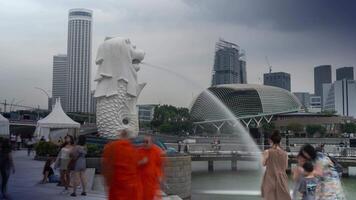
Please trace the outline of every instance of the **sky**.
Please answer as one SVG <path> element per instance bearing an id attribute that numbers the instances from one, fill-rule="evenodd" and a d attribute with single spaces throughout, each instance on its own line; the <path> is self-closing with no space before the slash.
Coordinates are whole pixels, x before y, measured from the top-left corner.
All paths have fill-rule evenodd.
<path id="1" fill-rule="evenodd" d="M 314 92 L 313 75 L 314 65 L 332 64 L 334 80 L 336 67 L 356 66 L 356 1 L 314 0 L 234 0 L 119 0 L 61 0 L 57 1 L 39 0 L 0 0 L 0 100 L 43 108 L 47 107 L 47 95 L 34 87 L 39 87 L 51 93 L 52 87 L 52 56 L 61 53 L 66 53 L 68 10 L 72 8 L 87 8 L 93 10 L 93 40 L 92 59 L 96 56 L 97 48 L 106 36 L 118 36 L 130 38 L 131 42 L 146 52 L 144 62 L 164 68 L 171 72 L 142 65 L 138 76 L 140 81 L 148 84 L 139 97 L 139 104 L 150 103 L 171 104 L 179 106 L 189 106 L 193 98 L 210 85 L 212 68 L 214 63 L 214 49 L 216 41 L 221 38 L 238 44 L 246 53 L 248 83 L 262 84 L 263 73 L 268 72 L 267 56 L 274 72 L 283 71 L 291 74 L 292 92 Z M 93 61 L 90 74 L 94 77 L 97 67 Z M 92 89 L 96 84 L 92 82 Z"/>

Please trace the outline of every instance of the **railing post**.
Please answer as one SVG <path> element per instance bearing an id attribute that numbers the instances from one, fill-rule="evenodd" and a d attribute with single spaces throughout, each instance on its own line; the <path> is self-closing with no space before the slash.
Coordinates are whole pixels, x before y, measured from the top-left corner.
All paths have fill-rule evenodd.
<path id="1" fill-rule="evenodd" d="M 214 165 L 213 160 L 209 160 L 208 163 L 208 170 L 209 172 L 213 172 L 214 170 Z"/>
<path id="2" fill-rule="evenodd" d="M 233 171 L 237 171 L 237 160 L 236 159 L 232 159 L 231 162 L 231 170 Z"/>

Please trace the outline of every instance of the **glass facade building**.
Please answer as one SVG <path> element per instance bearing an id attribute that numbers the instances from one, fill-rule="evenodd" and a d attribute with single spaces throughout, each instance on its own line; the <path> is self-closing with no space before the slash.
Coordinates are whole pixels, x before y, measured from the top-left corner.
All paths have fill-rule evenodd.
<path id="1" fill-rule="evenodd" d="M 273 72 L 264 74 L 264 85 L 266 85 L 278 87 L 286 90 L 291 91 L 291 78 L 289 73 L 281 72 Z"/>
<path id="2" fill-rule="evenodd" d="M 51 110 L 52 106 L 52 102 L 54 103 L 57 98 L 60 98 L 62 107 L 64 111 L 67 111 L 68 107 L 68 88 L 69 72 L 67 55 L 59 55 L 61 54 L 53 56 L 53 68 L 52 89 L 52 101 L 49 101 L 49 107 Z"/>
<path id="3" fill-rule="evenodd" d="M 228 84 L 224 85 L 219 85 L 208 88 L 207 91 L 202 92 L 193 102 L 190 110 L 192 119 L 198 121 L 223 120 L 227 117 L 215 99 L 210 96 L 213 95 L 229 109 L 236 118 L 255 117 L 259 117 L 267 115 L 272 115 L 299 111 L 301 107 L 299 100 L 294 95 L 288 91 L 277 87 L 249 84 Z"/>
<path id="4" fill-rule="evenodd" d="M 246 62 L 244 59 L 244 55 L 243 51 L 239 47 L 239 46 L 233 43 L 228 42 L 224 40 L 220 39 L 216 44 L 215 53 L 214 65 L 212 79 L 212 86 L 223 84 L 242 83 L 247 83 L 246 70 Z"/>
<path id="5" fill-rule="evenodd" d="M 354 80 L 354 68 L 352 67 L 344 67 L 336 69 L 336 80 L 344 80 L 342 79 L 350 80 Z"/>
<path id="6" fill-rule="evenodd" d="M 314 68 L 314 94 L 317 96 L 323 97 L 323 84 L 328 83 L 332 83 L 332 78 L 331 65 L 322 65 Z"/>
<path id="7" fill-rule="evenodd" d="M 91 107 L 90 100 L 90 78 L 91 58 L 92 36 L 92 11 L 85 9 L 72 9 L 69 11 L 68 28 L 68 39 L 67 50 L 69 71 L 69 75 L 68 100 L 68 112 L 89 112 Z"/>
<path id="8" fill-rule="evenodd" d="M 306 92 L 294 92 L 293 94 L 298 98 L 304 109 L 309 108 L 310 104 L 310 93 Z"/>
<path id="9" fill-rule="evenodd" d="M 356 117 L 356 81 L 343 79 L 344 80 L 335 81 L 334 83 L 330 84 L 324 84 L 323 86 L 324 92 L 324 96 L 323 98 L 325 102 L 324 105 L 323 110 L 330 111 L 334 111 L 338 114 L 344 116 L 349 116 Z"/>

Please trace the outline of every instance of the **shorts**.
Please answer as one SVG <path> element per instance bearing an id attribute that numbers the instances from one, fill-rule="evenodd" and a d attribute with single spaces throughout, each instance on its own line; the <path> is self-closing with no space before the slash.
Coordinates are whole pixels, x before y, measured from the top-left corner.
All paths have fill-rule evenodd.
<path id="1" fill-rule="evenodd" d="M 61 159 L 60 162 L 60 170 L 68 170 L 68 166 L 70 159 Z"/>

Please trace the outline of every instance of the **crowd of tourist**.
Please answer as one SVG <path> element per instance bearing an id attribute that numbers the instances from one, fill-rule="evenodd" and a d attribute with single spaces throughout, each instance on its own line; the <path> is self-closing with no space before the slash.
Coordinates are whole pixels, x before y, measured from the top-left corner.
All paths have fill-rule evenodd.
<path id="1" fill-rule="evenodd" d="M 160 191 L 160 186 L 163 176 L 163 170 L 164 160 L 162 156 L 164 154 L 160 147 L 154 144 L 151 136 L 145 136 L 141 145 L 135 145 L 128 137 L 128 130 L 124 130 L 120 132 L 120 139 L 108 143 L 104 148 L 102 158 L 102 172 L 107 188 L 109 200 L 159 200 L 161 196 Z M 73 190 L 70 196 L 77 197 L 77 189 L 80 185 L 82 191 L 81 195 L 85 196 L 87 183 L 85 175 L 86 165 L 86 161 L 85 157 L 87 153 L 84 136 L 80 136 L 75 144 L 73 137 L 67 134 L 62 143 L 61 148 L 55 161 L 48 159 L 45 164 L 43 171 L 43 178 L 42 183 L 49 183 L 58 182 L 58 186 L 65 187 L 62 193 L 69 194 L 69 188 L 72 188 Z M 59 177 L 55 175 L 54 170 L 59 169 L 60 173 Z M 54 161 L 54 169 L 51 166 Z"/>
<path id="2" fill-rule="evenodd" d="M 336 161 L 323 152 L 323 147 L 315 148 L 309 144 L 302 146 L 297 156 L 297 165 L 292 171 L 292 179 L 294 183 L 292 194 L 290 193 L 288 185 L 288 177 L 286 173 L 288 166 L 288 154 L 281 146 L 281 134 L 276 130 L 269 139 L 270 148 L 264 151 L 262 157 L 262 163 L 266 168 L 262 181 L 261 190 L 261 196 L 265 200 L 344 200 L 345 198 L 340 181 L 341 175 Z M 163 150 L 154 144 L 151 136 L 145 136 L 141 145 L 133 144 L 129 137 L 129 130 L 123 130 L 119 132 L 120 138 L 105 145 L 102 156 L 102 167 L 101 171 L 104 178 L 108 193 L 109 200 L 157 200 L 161 199 L 160 186 L 163 178 L 164 156 Z M 69 194 L 74 197 L 77 196 L 77 189 L 81 187 L 81 195 L 86 196 L 87 182 L 85 175 L 86 167 L 86 158 L 87 150 L 85 144 L 85 136 L 79 136 L 75 143 L 73 136 L 67 135 L 60 141 L 61 147 L 56 159 L 48 159 L 45 163 L 42 173 L 43 174 L 42 183 L 58 183 L 58 186 L 64 187 L 63 193 Z M 1 198 L 7 199 L 7 185 L 11 172 L 15 174 L 15 168 L 11 152 L 12 149 L 11 140 L 6 138 L 0 138 L 0 161 L 1 183 Z M 27 140 L 28 154 L 30 155 L 35 141 Z M 18 137 L 14 144 L 18 150 L 22 144 L 18 144 Z M 60 172 L 59 177 L 54 173 L 57 168 Z M 69 188 L 72 188 L 72 192 L 69 192 Z"/>
<path id="3" fill-rule="evenodd" d="M 262 182 L 261 190 L 262 198 L 265 200 L 295 200 L 299 199 L 306 200 L 343 200 L 345 199 L 340 180 L 340 175 L 337 169 L 337 163 L 327 155 L 321 151 L 316 150 L 311 144 L 305 144 L 300 150 L 297 157 L 298 162 L 296 167 L 293 170 L 293 175 L 294 187 L 292 197 L 290 194 L 288 184 L 288 177 L 286 173 L 288 166 L 288 154 L 280 147 L 281 137 L 278 131 L 275 131 L 271 136 L 269 140 L 271 148 L 263 152 L 262 162 L 266 169 Z"/>
<path id="4" fill-rule="evenodd" d="M 76 145 L 73 138 L 70 134 L 64 137 L 64 141 L 59 152 L 57 157 L 54 163 L 54 168 L 59 169 L 60 173 L 59 179 L 52 173 L 53 169 L 51 168 L 49 163 L 52 163 L 52 159 L 47 161 L 43 171 L 43 183 L 50 182 L 54 182 L 59 181 L 58 186 L 64 187 L 63 193 L 69 193 L 69 188 L 72 187 L 72 192 L 70 195 L 74 197 L 76 196 L 77 189 L 81 183 L 82 192 L 81 195 L 86 197 L 86 179 L 85 175 L 86 165 L 86 160 L 85 158 L 87 151 L 85 147 L 85 136 L 79 136 Z"/>

